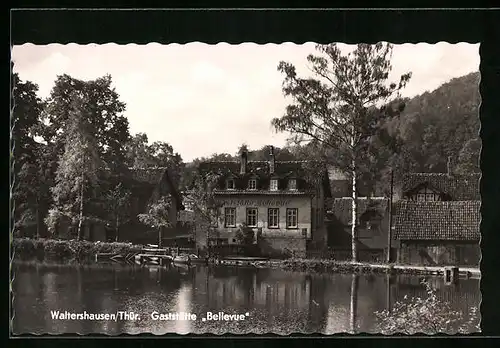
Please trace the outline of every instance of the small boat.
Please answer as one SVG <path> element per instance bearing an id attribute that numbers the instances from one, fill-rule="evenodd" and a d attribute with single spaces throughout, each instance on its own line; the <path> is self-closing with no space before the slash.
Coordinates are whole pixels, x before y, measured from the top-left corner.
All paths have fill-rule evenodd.
<path id="1" fill-rule="evenodd" d="M 189 256 L 191 264 L 192 263 L 200 264 L 203 263 L 207 263 L 207 259 L 198 257 L 197 255 L 191 254 Z"/>
<path id="2" fill-rule="evenodd" d="M 189 255 L 178 255 L 173 258 L 173 262 L 176 263 L 183 264 L 187 264 L 191 263 L 191 259 Z"/>

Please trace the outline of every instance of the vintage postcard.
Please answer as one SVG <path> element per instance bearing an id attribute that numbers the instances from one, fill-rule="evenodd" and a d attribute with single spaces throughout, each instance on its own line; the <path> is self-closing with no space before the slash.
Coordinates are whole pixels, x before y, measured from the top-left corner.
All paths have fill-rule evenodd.
<path id="1" fill-rule="evenodd" d="M 12 334 L 109 334 L 218 334 L 369 333 L 396 334 L 476 333 L 480 331 L 480 193 L 479 44 L 462 43 L 374 44 L 205 44 L 200 42 L 184 44 L 80 44 L 14 45 L 12 51 L 14 183 L 12 195 L 13 205 Z"/>

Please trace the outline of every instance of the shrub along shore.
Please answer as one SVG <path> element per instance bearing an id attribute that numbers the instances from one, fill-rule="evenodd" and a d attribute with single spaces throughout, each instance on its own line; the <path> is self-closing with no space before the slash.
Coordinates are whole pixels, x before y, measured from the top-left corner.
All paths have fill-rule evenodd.
<path id="1" fill-rule="evenodd" d="M 126 243 L 97 243 L 86 241 L 66 240 L 44 239 L 36 239 L 20 238 L 13 240 L 11 249 L 15 260 L 47 260 L 64 262 L 69 261 L 90 262 L 95 260 L 95 255 L 99 253 L 110 253 L 124 255 L 135 253 L 139 253 L 143 247 Z"/>
<path id="2" fill-rule="evenodd" d="M 107 243 L 70 240 L 36 239 L 19 238 L 13 240 L 12 249 L 14 256 L 14 260 L 31 260 L 65 262 L 69 261 L 83 263 L 94 262 L 96 253 L 110 253 L 124 256 L 141 252 L 143 246 L 126 243 Z M 293 259 L 260 261 L 252 263 L 257 267 L 264 268 L 278 268 L 287 271 L 295 271 L 313 273 L 368 273 L 401 274 L 438 275 L 443 273 L 443 267 L 430 267 L 390 264 L 378 264 L 342 261 L 327 259 L 311 259 L 291 258 Z"/>

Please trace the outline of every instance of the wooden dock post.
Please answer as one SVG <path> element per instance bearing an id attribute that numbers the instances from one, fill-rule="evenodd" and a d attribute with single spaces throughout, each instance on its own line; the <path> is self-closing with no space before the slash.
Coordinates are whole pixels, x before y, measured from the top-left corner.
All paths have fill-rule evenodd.
<path id="1" fill-rule="evenodd" d="M 458 282 L 459 278 L 459 268 L 455 266 L 444 267 L 444 281 L 446 285 L 456 284 Z"/>

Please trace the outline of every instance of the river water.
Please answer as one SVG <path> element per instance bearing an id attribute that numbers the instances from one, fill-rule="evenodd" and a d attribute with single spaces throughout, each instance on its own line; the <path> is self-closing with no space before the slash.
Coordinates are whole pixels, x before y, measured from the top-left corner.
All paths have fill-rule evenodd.
<path id="1" fill-rule="evenodd" d="M 238 268 L 225 266 L 199 266 L 189 269 L 182 267 L 155 268 L 113 265 L 92 265 L 82 266 L 35 263 L 16 263 L 13 268 L 14 280 L 12 286 L 14 295 L 12 329 L 15 334 L 28 333 L 49 333 L 53 334 L 70 333 L 103 333 L 113 335 L 123 333 L 151 333 L 155 334 L 176 333 L 238 333 L 275 333 L 279 334 L 302 333 L 316 333 L 331 334 L 351 331 L 377 333 L 377 319 L 374 312 L 386 309 L 405 296 L 425 296 L 424 287 L 420 284 L 421 276 L 408 276 L 327 274 L 321 275 L 296 272 L 287 272 L 277 269 Z M 438 290 L 438 296 L 451 304 L 453 308 L 467 312 L 469 308 L 480 304 L 479 279 L 460 280 L 457 285 L 444 285 L 442 278 L 429 278 L 430 283 Z M 117 320 L 85 320 L 53 319 L 54 311 L 91 314 L 133 312 L 136 320 L 118 320 L 123 314 L 117 316 Z M 155 313 L 178 313 L 186 319 L 189 313 L 197 316 L 196 320 L 156 320 L 151 316 Z M 234 317 L 215 318 L 221 312 Z M 203 320 L 209 311 L 213 313 L 211 320 Z M 235 315 L 241 315 L 237 321 Z"/>

